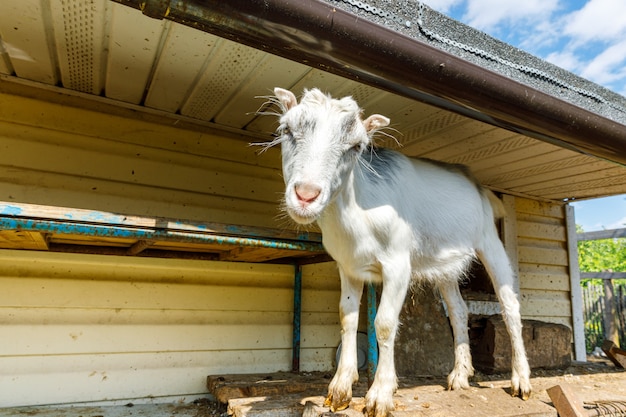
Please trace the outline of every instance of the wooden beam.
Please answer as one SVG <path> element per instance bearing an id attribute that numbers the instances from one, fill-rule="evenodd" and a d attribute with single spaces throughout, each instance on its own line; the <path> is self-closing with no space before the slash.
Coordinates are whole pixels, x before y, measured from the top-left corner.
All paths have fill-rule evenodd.
<path id="1" fill-rule="evenodd" d="M 584 272 L 579 274 L 581 278 L 590 279 L 601 279 L 605 280 L 618 279 L 626 279 L 626 272 Z"/>
<path id="2" fill-rule="evenodd" d="M 617 347 L 613 341 L 609 340 L 605 340 L 602 346 L 602 349 L 610 360 L 614 363 L 616 367 L 621 368 L 626 368 L 626 351 L 622 350 Z"/>
<path id="3" fill-rule="evenodd" d="M 615 229 L 587 232 L 577 234 L 578 241 L 595 240 L 617 238 L 622 238 L 626 237 L 626 228 L 622 228 L 618 229 Z"/>
<path id="4" fill-rule="evenodd" d="M 587 417 L 587 413 L 582 402 L 572 390 L 570 386 L 566 384 L 561 384 L 548 389 L 547 392 L 555 407 L 558 413 L 559 417 Z"/>
<path id="5" fill-rule="evenodd" d="M 127 255 L 132 256 L 136 255 L 142 252 L 146 249 L 153 245 L 156 242 L 149 240 L 139 240 L 127 249 L 126 253 Z"/>

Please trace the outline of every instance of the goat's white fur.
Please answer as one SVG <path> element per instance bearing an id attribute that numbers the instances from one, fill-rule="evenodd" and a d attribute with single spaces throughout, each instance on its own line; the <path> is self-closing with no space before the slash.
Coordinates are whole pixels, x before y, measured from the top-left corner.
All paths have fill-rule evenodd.
<path id="1" fill-rule="evenodd" d="M 448 308 L 455 341 L 455 365 L 448 378 L 449 389 L 468 388 L 468 378 L 473 374 L 467 326 L 468 312 L 457 283 L 477 256 L 486 267 L 500 301 L 513 349 L 512 393 L 526 399 L 530 394 L 529 369 L 522 340 L 520 315 L 514 275 L 494 223 L 494 213 L 500 215 L 504 208 L 493 194 L 479 185 L 461 167 L 406 157 L 390 150 L 372 150 L 373 133 L 389 124 L 389 118 L 375 114 L 362 121 L 360 108 L 351 97 L 333 99 L 316 89 L 306 91 L 300 103 L 291 91 L 277 88 L 273 91 L 281 108 L 279 136 L 272 144 L 281 143 L 284 179 L 286 184 L 284 208 L 297 223 L 306 224 L 317 221 L 322 231 L 324 247 L 338 264 L 341 281 L 340 316 L 342 332 L 342 349 L 337 371 L 329 386 L 327 403 L 333 411 L 347 407 L 352 397 L 352 384 L 358 379 L 356 338 L 360 300 L 365 282 L 382 283 L 383 288 L 375 324 L 379 349 L 379 362 L 374 381 L 366 396 L 367 413 L 371 416 L 382 417 L 394 408 L 392 397 L 397 386 L 393 352 L 400 311 L 411 280 L 427 280 L 438 288 Z"/>

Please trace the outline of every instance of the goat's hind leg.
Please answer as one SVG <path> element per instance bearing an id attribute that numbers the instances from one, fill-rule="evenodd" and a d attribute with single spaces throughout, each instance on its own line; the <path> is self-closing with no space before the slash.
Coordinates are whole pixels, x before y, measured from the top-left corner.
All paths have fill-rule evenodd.
<path id="1" fill-rule="evenodd" d="M 449 315 L 449 320 L 453 330 L 455 363 L 452 371 L 448 377 L 448 389 L 454 390 L 469 388 L 469 377 L 473 376 L 474 372 L 470 349 L 470 342 L 468 332 L 468 309 L 461 295 L 457 281 L 450 279 L 446 279 L 438 284 L 438 288 L 446 304 Z"/>
<path id="2" fill-rule="evenodd" d="M 363 282 L 358 280 L 353 279 L 345 274 L 340 267 L 341 286 L 340 311 L 341 333 L 341 349 L 339 361 L 335 375 L 329 384 L 328 395 L 324 403 L 325 406 L 330 407 L 332 412 L 342 410 L 348 407 L 352 398 L 352 384 L 358 380 L 357 334 L 359 317 L 359 307 L 363 289 Z"/>
<path id="3" fill-rule="evenodd" d="M 495 228 L 493 236 L 485 240 L 483 248 L 477 251 L 478 256 L 489 274 L 502 308 L 502 315 L 511 340 L 512 352 L 512 376 L 511 380 L 512 388 L 511 395 L 520 397 L 526 401 L 531 395 L 530 372 L 523 340 L 519 297 L 518 299 L 516 280 L 503 245 L 495 233 Z"/>

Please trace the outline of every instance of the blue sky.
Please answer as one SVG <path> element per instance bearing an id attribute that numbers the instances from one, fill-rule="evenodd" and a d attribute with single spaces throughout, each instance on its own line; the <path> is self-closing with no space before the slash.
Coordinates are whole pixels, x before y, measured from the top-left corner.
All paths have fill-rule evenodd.
<path id="1" fill-rule="evenodd" d="M 423 0 L 428 6 L 479 30 L 592 81 L 626 97 L 626 0 L 436 0 Z M 573 203 L 577 222 L 587 231 L 626 227 L 626 195 Z"/>
<path id="2" fill-rule="evenodd" d="M 597 230 L 623 228 L 626 227 L 626 195 L 615 196 L 573 203 L 575 210 L 576 223 L 582 226 L 584 231 L 593 231 Z"/>

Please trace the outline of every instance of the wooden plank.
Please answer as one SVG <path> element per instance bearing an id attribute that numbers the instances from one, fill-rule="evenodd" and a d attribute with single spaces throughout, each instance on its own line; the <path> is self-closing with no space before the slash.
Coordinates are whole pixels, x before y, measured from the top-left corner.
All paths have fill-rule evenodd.
<path id="1" fill-rule="evenodd" d="M 56 145 L 8 138 L 4 138 L 2 143 L 7 146 L 0 155 L 0 165 L 22 168 L 33 172 L 42 171 L 61 174 L 84 179 L 100 179 L 121 184 L 139 184 L 161 190 L 162 194 L 172 190 L 215 195 L 216 196 L 270 202 L 278 205 L 277 196 L 283 191 L 284 185 L 278 176 L 270 180 L 261 175 L 257 177 L 251 175 L 249 166 L 242 167 L 242 172 L 234 172 L 238 164 L 204 160 L 204 166 L 173 165 L 171 161 L 139 158 L 127 154 L 128 149 L 117 148 L 120 153 L 104 153 L 98 150 L 95 142 L 88 148 L 76 148 L 72 147 L 60 148 Z M 115 166 L 116 170 L 111 170 L 110 166 Z"/>
<path id="2" fill-rule="evenodd" d="M 139 105 L 143 99 L 146 88 L 150 81 L 155 60 L 159 51 L 161 38 L 170 25 L 167 20 L 149 19 L 143 18 L 141 11 L 113 3 L 111 7 L 111 13 L 107 59 L 105 92 L 107 97 Z"/>
<path id="3" fill-rule="evenodd" d="M 539 198 L 555 200 L 563 200 L 564 187 L 568 187 L 567 196 L 568 199 L 585 199 L 600 198 L 612 195 L 622 194 L 626 193 L 626 182 L 623 181 L 626 176 L 622 174 L 612 178 L 582 185 L 567 183 L 549 190 L 538 192 L 533 194 Z"/>
<path id="4" fill-rule="evenodd" d="M 41 326 L 41 317 L 46 317 L 46 322 L 55 325 L 109 325 L 114 326 L 135 325 L 160 326 L 187 325 L 199 325 L 208 326 L 244 324 L 255 325 L 269 324 L 267 325 L 290 323 L 292 316 L 291 312 L 272 311 L 258 311 L 253 314 L 247 310 L 210 310 L 210 305 L 204 310 L 177 309 L 171 308 L 166 310 L 127 308 L 102 308 L 98 309 L 86 307 L 81 308 L 57 306 L 53 307 L 23 307 L 1 306 L 0 310 L 3 314 L 0 318 L 0 325 Z M 303 313 L 302 321 L 303 325 L 320 326 L 326 325 L 333 326 L 338 323 L 338 314 L 334 312 L 320 313 Z"/>
<path id="5" fill-rule="evenodd" d="M 12 393 L 2 398 L 2 407 L 14 407 L 28 405 L 50 404 L 121 400 L 128 402 L 128 398 L 157 398 L 163 396 L 178 396 L 185 397 L 198 394 L 206 394 L 205 382 L 207 373 L 275 372 L 288 367 L 291 360 L 291 349 L 269 350 L 258 349 L 254 350 L 205 351 L 193 352 L 135 353 L 113 352 L 109 354 L 85 355 L 6 356 L 0 357 L 0 391 Z M 309 363 L 308 350 L 304 350 L 301 359 L 304 367 L 320 367 Z M 331 365 L 327 360 L 325 366 Z"/>
<path id="6" fill-rule="evenodd" d="M 16 230 L 0 230 L 0 248 L 5 249 L 19 249 L 42 250 L 49 250 L 48 241 L 42 233 Z"/>
<path id="7" fill-rule="evenodd" d="M 554 240 L 563 242 L 566 241 L 566 227 L 562 224 L 556 225 L 525 221 L 518 221 L 518 236 L 526 238 L 531 238 L 545 240 Z"/>
<path id="8" fill-rule="evenodd" d="M 84 222 L 92 224 L 104 224 L 124 226 L 149 227 L 155 227 L 189 231 L 245 236 L 261 236 L 295 240 L 303 240 L 321 242 L 321 233 L 316 232 L 298 231 L 291 230 L 219 223 L 213 222 L 200 222 L 192 220 L 187 220 L 149 216 L 141 216 L 69 207 L 64 207 L 0 201 L 0 216 L 12 216 L 27 217 L 39 219 L 46 219 L 63 220 L 75 222 Z"/>
<path id="9" fill-rule="evenodd" d="M 609 195 L 618 193 L 610 190 L 623 190 L 626 184 L 626 180 L 621 167 L 612 166 L 599 173 L 593 173 L 576 177 L 576 181 L 573 185 L 571 177 L 556 179 L 547 183 L 540 187 L 532 187 L 532 189 L 520 190 L 522 192 L 526 192 L 542 196 L 546 198 L 554 198 L 559 195 L 563 196 L 563 187 L 567 187 L 570 198 L 581 196 L 585 196 L 589 198 L 599 195 Z"/>
<path id="10" fill-rule="evenodd" d="M 100 354 L 119 351 L 130 353 L 236 350 L 241 351 L 263 349 L 291 349 L 292 324 L 289 320 L 281 324 L 272 324 L 200 325 L 144 325 L 139 323 L 131 325 L 57 325 L 49 324 L 45 326 L 14 325 L 0 329 L 0 336 L 5 341 L 0 348 L 0 354 L 6 356 L 29 355 L 67 355 Z M 337 337 L 331 330 L 314 335 L 319 340 L 314 347 L 337 343 Z"/>
<path id="11" fill-rule="evenodd" d="M 567 292 L 570 290 L 569 275 L 569 271 L 567 266 L 548 265 L 539 265 L 527 263 L 520 265 L 520 275 L 522 280 L 523 288 L 539 290 L 544 289 L 554 291 L 563 291 Z"/>
<path id="12" fill-rule="evenodd" d="M 561 294 L 561 296 L 555 299 L 550 299 L 549 297 L 539 298 L 538 293 L 529 294 L 525 291 L 522 295 L 521 306 L 522 315 L 525 317 L 546 317 L 545 321 L 551 321 L 550 318 L 566 318 L 571 321 L 571 305 L 569 301 L 561 299 L 568 294 Z"/>
<path id="13" fill-rule="evenodd" d="M 503 188 L 510 189 L 516 189 L 520 187 L 528 187 L 540 183 L 544 183 L 548 177 L 559 178 L 581 174 L 580 170 L 589 171 L 597 171 L 608 167 L 607 163 L 596 158 L 578 154 L 567 150 L 563 150 L 558 152 L 549 152 L 543 163 L 541 159 L 532 159 L 525 161 L 526 166 L 522 169 L 502 175 L 498 179 L 494 178 L 494 185 Z"/>
<path id="14" fill-rule="evenodd" d="M 280 396 L 305 392 L 309 390 L 316 391 L 325 391 L 330 381 L 326 373 L 289 373 L 280 372 L 269 374 L 249 374 L 241 375 L 237 374 L 225 375 L 209 375 L 207 378 L 207 388 L 218 400 L 224 404 L 235 398 L 266 396 Z"/>
<path id="15" fill-rule="evenodd" d="M 518 178 L 535 167 L 561 160 L 577 154 L 547 143 L 536 140 L 523 148 L 517 149 L 513 152 L 502 153 L 498 157 L 499 164 L 485 164 L 485 166 L 480 166 L 475 173 L 485 179 L 486 183 L 495 186 L 507 181 Z"/>
<path id="16" fill-rule="evenodd" d="M 216 123 L 234 127 L 243 128 L 255 118 L 255 112 L 260 108 L 264 101 L 263 99 L 253 100 L 249 98 L 269 95 L 273 94 L 272 87 L 293 84 L 308 72 L 310 68 L 302 64 L 273 55 L 268 55 L 262 59 L 246 81 L 239 86 L 221 109 L 217 113 L 214 118 Z"/>
<path id="17" fill-rule="evenodd" d="M 137 242 L 137 239 L 131 238 L 96 236 L 90 236 L 70 234 L 52 234 L 48 234 L 50 243 L 55 244 L 74 245 L 79 246 L 84 245 L 97 246 L 116 247 L 127 248 Z"/>
<path id="18" fill-rule="evenodd" d="M 572 326 L 571 317 L 561 317 L 547 316 L 539 314 L 529 314 L 523 313 L 523 319 L 535 320 L 547 323 L 552 323 L 562 325 L 571 328 Z"/>
<path id="19" fill-rule="evenodd" d="M 476 123 L 462 116 L 458 116 L 451 113 L 445 114 L 437 114 L 437 119 L 424 121 L 422 125 L 415 130 L 411 129 L 403 131 L 404 135 L 401 139 L 402 146 L 402 153 L 411 156 L 425 157 L 435 153 L 438 150 L 457 143 L 461 142 L 469 136 L 478 135 L 485 131 L 491 129 L 487 125 Z"/>
<path id="20" fill-rule="evenodd" d="M 563 208 L 563 204 L 543 202 L 541 201 L 524 198 L 516 198 L 515 202 L 516 212 L 555 218 L 562 219 L 565 217 Z"/>
<path id="21" fill-rule="evenodd" d="M 64 278 L 31 278 L 26 280 L 21 277 L 1 277 L 0 282 L 4 288 L 11 288 L 11 291 L 0 292 L 0 305 L 30 307 L 54 307 L 59 306 L 81 308 L 118 308 L 195 309 L 269 311 L 292 311 L 292 288 L 235 287 L 224 285 L 174 285 L 170 283 L 125 282 L 109 281 L 82 281 Z M 312 298 L 321 305 L 328 305 L 327 293 L 317 291 L 303 296 Z"/>
<path id="22" fill-rule="evenodd" d="M 175 120 L 170 126 L 90 109 L 87 105 L 83 108 L 7 94 L 1 94 L 3 105 L 0 109 L 0 131 L 3 136 L 28 140 L 36 139 L 47 142 L 52 140 L 56 142 L 73 139 L 76 147 L 84 147 L 84 141 L 103 137 L 113 143 L 138 146 L 129 148 L 130 155 L 136 157 L 158 154 L 164 150 L 173 151 L 164 158 L 186 158 L 211 157 L 224 161 L 230 161 L 260 167 L 278 169 L 280 165 L 280 150 L 271 149 L 260 155 L 248 146 L 253 137 L 232 134 L 209 127 L 203 127 L 202 132 L 178 128 Z M 93 146 L 100 145 L 101 141 L 94 141 Z"/>
<path id="23" fill-rule="evenodd" d="M 51 58 L 57 55 L 50 49 L 54 44 L 48 37 L 53 32 L 46 27 L 44 20 L 44 5 L 38 0 L 26 0 L 14 2 L 3 2 L 0 17 L 0 33 L 2 33 L 2 41 L 17 76 L 28 80 L 32 80 L 55 86 L 58 82 L 55 64 Z"/>
<path id="24" fill-rule="evenodd" d="M 603 239 L 609 239 L 622 238 L 626 237 L 626 228 L 616 229 L 604 230 L 588 232 L 581 233 L 575 234 L 578 241 L 598 240 Z"/>
<path id="25" fill-rule="evenodd" d="M 198 261 L 190 262 L 185 260 L 126 257 L 117 257 L 60 253 L 34 252 L 3 250 L 0 254 L 0 275 L 6 277 L 37 278 L 71 278 L 79 283 L 91 281 L 109 281 L 122 282 L 126 281 L 165 284 L 169 283 L 202 285 L 258 287 L 271 287 L 288 288 L 293 286 L 293 265 L 250 264 L 214 261 Z M 315 278 L 321 281 L 334 280 L 318 274 Z"/>
<path id="26" fill-rule="evenodd" d="M 568 254 L 566 250 L 561 248 L 556 248 L 542 247 L 519 245 L 519 258 L 520 264 L 525 263 L 540 265 L 545 265 L 568 266 Z"/>
<path id="27" fill-rule="evenodd" d="M 602 345 L 602 349 L 610 360 L 612 361 L 615 366 L 622 369 L 626 368 L 626 351 L 618 348 L 614 342 L 610 340 L 605 340 Z"/>
<path id="28" fill-rule="evenodd" d="M 196 78 L 201 71 L 216 44 L 220 41 L 216 36 L 176 23 L 172 22 L 170 27 L 155 69 L 146 98 L 145 106 L 151 107 L 174 113 L 178 112 L 183 104 L 187 94 Z"/>
<path id="29" fill-rule="evenodd" d="M 579 397 L 572 389 L 569 385 L 564 383 L 550 388 L 547 391 L 548 394 L 558 412 L 560 417 L 587 417 L 587 413 Z"/>
<path id="30" fill-rule="evenodd" d="M 1 277 L 0 282 L 3 287 L 12 289 L 0 293 L 0 305 L 22 307 L 104 308 L 163 309 L 179 309 L 237 311 L 241 310 L 287 312 L 292 311 L 293 292 L 291 287 L 284 288 L 218 285 L 178 284 L 169 282 L 155 283 L 131 281 L 125 282 L 80 280 L 57 278 L 53 279 L 43 278 Z M 338 291 L 308 290 L 303 292 L 303 308 L 308 311 L 336 312 L 340 296 Z"/>
<path id="31" fill-rule="evenodd" d="M 427 154 L 426 156 L 435 159 L 444 160 L 453 163 L 458 163 L 470 166 L 474 170 L 475 165 L 477 170 L 485 164 L 493 164 L 493 158 L 501 153 L 511 151 L 520 148 L 525 148 L 534 142 L 534 140 L 522 135 L 515 135 L 510 132 L 495 128 L 485 124 L 480 124 L 476 123 L 480 130 L 466 132 L 460 141 L 451 146 Z"/>
<path id="32" fill-rule="evenodd" d="M 585 272 L 580 274 L 580 278 L 591 278 L 607 280 L 618 279 L 626 279 L 626 272 Z"/>

